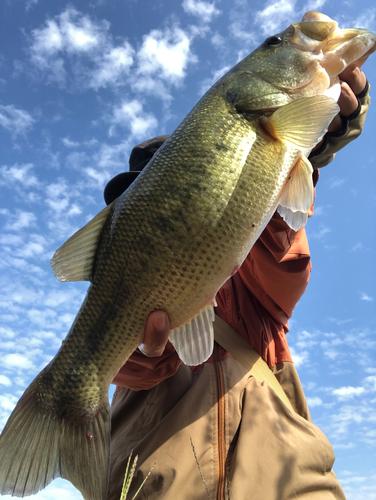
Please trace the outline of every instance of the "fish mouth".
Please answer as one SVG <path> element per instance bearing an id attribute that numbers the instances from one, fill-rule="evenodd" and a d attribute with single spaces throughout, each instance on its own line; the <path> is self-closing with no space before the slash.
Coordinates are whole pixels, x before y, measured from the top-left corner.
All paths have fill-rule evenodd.
<path id="1" fill-rule="evenodd" d="M 360 67 L 376 49 L 376 35 L 367 29 L 354 28 L 340 29 L 337 22 L 325 15 L 311 10 L 305 14 L 302 21 L 292 24 L 284 31 L 266 39 L 264 43 L 250 56 L 249 65 L 238 74 L 235 70 L 232 84 L 233 92 L 237 99 L 231 98 L 235 109 L 240 113 L 246 114 L 269 115 L 279 108 L 298 99 L 319 95 L 326 95 L 338 102 L 341 92 L 341 73 L 349 66 L 353 64 Z M 246 98 L 237 90 L 236 85 L 249 85 L 253 82 Z M 243 75 L 244 81 L 236 81 Z"/>
<path id="2" fill-rule="evenodd" d="M 307 52 L 311 52 L 314 58 L 321 67 L 327 74 L 330 81 L 329 89 L 339 82 L 338 75 L 343 71 L 351 64 L 361 67 L 370 54 L 376 50 L 376 35 L 369 30 L 358 28 L 340 29 L 337 23 L 325 15 L 315 11 L 310 11 L 305 14 L 302 21 L 291 25 L 296 29 L 289 41 L 291 46 Z"/>

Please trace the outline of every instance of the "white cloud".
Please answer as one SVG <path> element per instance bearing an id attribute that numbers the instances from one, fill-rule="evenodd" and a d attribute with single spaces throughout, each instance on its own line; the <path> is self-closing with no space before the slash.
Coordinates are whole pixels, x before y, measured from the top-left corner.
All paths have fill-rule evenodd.
<path id="1" fill-rule="evenodd" d="M 221 35 L 218 32 L 214 34 L 211 39 L 211 42 L 215 48 L 220 49 L 221 49 L 226 46 L 226 38 Z"/>
<path id="2" fill-rule="evenodd" d="M 53 83 L 63 87 L 70 86 L 80 91 L 90 88 L 96 90 L 128 84 L 135 93 L 144 93 L 159 97 L 166 102 L 171 101 L 171 96 L 166 86 L 179 86 L 185 77 L 188 65 L 197 62 L 197 58 L 191 51 L 191 43 L 194 38 L 203 34 L 201 29 L 192 27 L 186 32 L 177 25 L 159 30 L 153 30 L 144 36 L 140 49 L 136 52 L 129 42 L 123 39 L 115 43 L 110 32 L 110 24 L 106 21 L 94 20 L 69 6 L 65 11 L 52 19 L 48 19 L 42 27 L 34 30 L 31 35 L 29 51 L 32 65 L 43 78 L 44 83 Z M 216 15 L 217 10 L 208 3 L 199 1 L 194 4 L 205 13 L 205 18 Z M 62 140 L 67 147 L 76 147 L 67 140 Z M 187 3 L 188 8 L 192 7 L 192 1 Z M 130 71 L 136 62 L 137 67 Z"/>
<path id="3" fill-rule="evenodd" d="M 83 15 L 73 8 L 69 6 L 64 12 L 57 16 L 52 20 L 47 20 L 44 28 L 36 29 L 32 31 L 33 42 L 31 48 L 31 53 L 36 63 L 42 64 L 46 63 L 46 57 L 54 55 L 63 50 L 69 53 L 77 53 L 87 52 L 97 48 L 102 43 L 106 41 L 105 34 L 108 30 L 110 24 L 106 21 L 96 24 L 86 15 Z"/>
<path id="4" fill-rule="evenodd" d="M 367 390 L 363 387 L 358 387 L 346 386 L 348 387 L 343 387 L 336 389 L 335 388 L 332 392 L 333 395 L 338 396 L 339 399 L 343 400 L 347 399 L 351 399 L 355 396 L 358 396 L 364 394 Z"/>
<path id="5" fill-rule="evenodd" d="M 308 11 L 322 11 L 320 10 L 327 2 L 327 0 L 310 0 L 304 5 L 305 6 L 301 9 L 303 13 L 306 13 Z"/>
<path id="6" fill-rule="evenodd" d="M 5 227 L 8 230 L 12 230 L 16 231 L 34 226 L 37 219 L 34 213 L 22 211 L 18 211 L 17 215 L 13 215 L 12 218 L 13 222 L 8 222 Z"/>
<path id="7" fill-rule="evenodd" d="M 126 41 L 123 46 L 111 48 L 101 56 L 103 57 L 97 59 L 97 68 L 93 71 L 90 83 L 90 87 L 97 89 L 101 87 L 106 87 L 110 84 L 118 85 L 123 83 L 123 77 L 127 75 L 133 63 L 133 59 L 134 49 Z"/>
<path id="8" fill-rule="evenodd" d="M 313 231 L 308 227 L 307 231 L 309 235 L 309 238 L 321 239 L 327 234 L 331 232 L 331 230 L 329 227 L 325 226 L 321 226 L 318 231 Z"/>
<path id="9" fill-rule="evenodd" d="M 335 449 L 344 449 L 342 450 L 350 449 L 354 448 L 356 445 L 352 442 L 348 443 L 336 443 L 335 445 Z M 342 481 L 339 482 L 342 484 Z"/>
<path id="10" fill-rule="evenodd" d="M 353 246 L 351 250 L 353 252 L 355 252 L 364 248 L 362 243 L 360 242 L 359 242 Z"/>
<path id="11" fill-rule="evenodd" d="M 315 340 L 315 335 L 305 330 L 301 330 L 298 334 L 298 338 L 299 340 L 294 344 L 300 349 L 307 349 L 311 348 L 317 344 L 318 342 L 319 341 Z"/>
<path id="12" fill-rule="evenodd" d="M 330 182 L 329 187 L 331 189 L 336 188 L 341 186 L 345 183 L 345 179 L 335 179 Z"/>
<path id="13" fill-rule="evenodd" d="M 94 154 L 93 159 L 96 165 L 101 168 L 112 169 L 118 169 L 125 170 L 126 165 L 128 165 L 128 159 L 132 142 L 128 140 L 122 142 L 118 144 L 112 145 L 106 143 L 102 143 L 100 147 L 98 152 Z"/>
<path id="14" fill-rule="evenodd" d="M 323 403 L 322 399 L 318 397 L 308 397 L 306 398 L 307 400 L 308 406 L 311 408 L 319 406 L 321 406 Z"/>
<path id="15" fill-rule="evenodd" d="M 0 170 L 2 177 L 9 187 L 9 183 L 14 183 L 17 185 L 21 184 L 22 185 L 29 188 L 32 187 L 37 187 L 39 184 L 38 180 L 31 172 L 34 166 L 32 163 L 22 164 L 20 165 L 16 163 L 12 167 L 2 166 Z"/>
<path id="16" fill-rule="evenodd" d="M 104 185 L 109 181 L 111 176 L 108 172 L 98 170 L 92 167 L 85 168 L 84 171 L 91 181 L 94 181 L 95 184 L 98 188 L 103 189 Z"/>
<path id="17" fill-rule="evenodd" d="M 372 391 L 376 391 L 376 376 L 369 376 L 364 379 L 365 386 L 366 385 L 368 390 Z"/>
<path id="18" fill-rule="evenodd" d="M 16 353 L 11 354 L 7 354 L 2 357 L 2 361 L 4 366 L 9 369 L 34 370 L 35 370 L 35 366 L 33 362 L 26 356 L 22 354 Z"/>
<path id="19" fill-rule="evenodd" d="M 251 42 L 255 42 L 256 38 L 255 34 L 251 31 L 249 31 L 249 26 L 245 20 L 242 18 L 233 21 L 229 27 L 229 30 L 233 38 L 241 40 L 249 45 Z M 249 50 L 241 51 L 240 56 L 239 54 L 238 60 L 240 60 L 246 56 L 249 52 Z M 247 28 L 247 31 L 244 29 Z"/>
<path id="20" fill-rule="evenodd" d="M 74 215 L 74 213 L 70 212 L 70 199 L 73 194 L 72 190 L 72 186 L 68 187 L 66 180 L 61 178 L 54 183 L 49 184 L 46 188 L 46 203 L 57 215 L 58 213 L 60 220 L 64 214 L 64 216 Z"/>
<path id="21" fill-rule="evenodd" d="M 363 292 L 360 295 L 360 299 L 364 301 L 371 302 L 375 299 L 374 298 Z"/>
<path id="22" fill-rule="evenodd" d="M 56 317 L 57 313 L 54 311 L 50 309 L 41 310 L 37 309 L 30 309 L 27 311 L 27 315 L 32 324 L 40 325 L 42 327 L 49 327 L 51 323 L 51 319 Z"/>
<path id="23" fill-rule="evenodd" d="M 9 377 L 8 377 L 4 375 L 0 375 L 0 385 L 3 385 L 9 387 L 12 385 L 11 379 L 10 381 Z"/>
<path id="24" fill-rule="evenodd" d="M 27 111 L 17 108 L 13 105 L 0 105 L 0 125 L 9 131 L 13 136 L 23 135 L 31 128 L 35 121 L 32 117 Z"/>
<path id="25" fill-rule="evenodd" d="M 254 16 L 254 23 L 258 25 L 264 35 L 271 35 L 285 28 L 290 24 L 293 18 L 293 23 L 299 19 L 294 19 L 296 0 L 280 0 L 267 3 L 263 10 L 257 11 Z"/>
<path id="26" fill-rule="evenodd" d="M 306 351 L 302 351 L 298 353 L 292 346 L 290 349 L 292 358 L 295 366 L 298 367 L 302 365 L 307 361 L 309 357 L 309 353 Z"/>
<path id="27" fill-rule="evenodd" d="M 157 128 L 158 122 L 154 115 L 143 110 L 143 106 L 141 102 L 136 100 L 128 101 L 124 101 L 118 106 L 114 108 L 110 119 L 111 125 L 109 132 L 110 136 L 114 134 L 116 126 L 122 126 L 130 129 L 132 138 L 143 138 L 144 136 L 152 134 Z"/>
<path id="28" fill-rule="evenodd" d="M 111 85 L 117 86 L 124 83 L 123 79 L 133 62 L 134 49 L 124 40 L 119 46 L 115 46 L 109 32 L 110 24 L 106 20 L 94 21 L 87 15 L 81 13 L 72 7 L 68 8 L 53 19 L 48 19 L 43 27 L 33 30 L 31 37 L 30 53 L 32 64 L 44 74 L 47 73 L 47 82 L 65 86 L 67 81 L 68 74 L 66 67 L 68 60 L 76 80 L 76 85 L 97 89 Z"/>
<path id="29" fill-rule="evenodd" d="M 37 234 L 31 234 L 29 237 L 29 241 L 22 246 L 21 246 L 16 250 L 15 255 L 20 257 L 27 258 L 44 255 L 46 251 L 46 247 L 47 243 L 46 239 L 41 235 Z"/>
<path id="30" fill-rule="evenodd" d="M 231 69 L 231 66 L 227 65 L 212 73 L 212 77 L 211 78 L 207 78 L 202 81 L 200 87 L 199 94 L 202 95 L 228 71 Z"/>
<path id="31" fill-rule="evenodd" d="M 7 327 L 0 327 L 0 337 L 5 338 L 14 338 L 16 334 L 15 333 L 10 327 L 6 326 Z"/>
<path id="32" fill-rule="evenodd" d="M 75 148 L 80 146 L 80 143 L 77 141 L 73 141 L 71 140 L 67 137 L 63 138 L 62 137 L 62 141 L 65 146 L 69 148 Z"/>
<path id="33" fill-rule="evenodd" d="M 168 88 L 168 82 L 162 80 L 154 77 L 153 75 L 147 75 L 145 74 L 130 81 L 132 91 L 137 94 L 143 96 L 148 95 L 154 98 L 159 98 L 163 101 L 165 105 L 170 104 L 173 98 Z"/>
<path id="34" fill-rule="evenodd" d="M 38 0 L 27 0 L 26 3 L 26 11 L 28 11 L 31 7 L 32 9 L 32 6 L 37 4 L 38 2 Z"/>
<path id="35" fill-rule="evenodd" d="M 187 13 L 195 16 L 207 23 L 211 21 L 215 17 L 220 14 L 220 11 L 216 8 L 214 3 L 209 3 L 204 1 L 196 0 L 184 0 L 182 4 L 183 8 Z"/>
<path id="36" fill-rule="evenodd" d="M 172 29 L 168 28 L 164 31 L 158 30 L 153 30 L 147 35 L 143 37 L 143 43 L 140 50 L 137 55 L 138 61 L 138 75 L 154 75 L 175 85 L 179 85 L 185 76 L 188 64 L 197 62 L 197 57 L 191 53 L 190 46 L 191 41 L 189 35 L 176 25 Z"/>
<path id="37" fill-rule="evenodd" d="M 335 337 L 330 341 L 326 340 L 322 341 L 320 344 L 323 350 L 324 355 L 328 358 L 332 360 L 336 359 L 340 356 L 341 352 L 341 351 L 337 348 L 343 344 L 343 340 L 341 338 Z"/>
<path id="38" fill-rule="evenodd" d="M 376 23 L 376 9 L 374 8 L 370 8 L 363 11 L 360 16 L 358 16 L 353 22 L 352 20 L 352 25 L 356 26 L 360 26 L 365 29 L 368 29 L 372 31 L 375 31 Z"/>

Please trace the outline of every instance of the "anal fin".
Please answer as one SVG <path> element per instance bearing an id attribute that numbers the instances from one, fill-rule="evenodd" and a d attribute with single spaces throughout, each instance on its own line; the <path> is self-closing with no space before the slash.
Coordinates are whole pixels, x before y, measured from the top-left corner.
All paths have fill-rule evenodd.
<path id="1" fill-rule="evenodd" d="M 203 309 L 194 317 L 189 321 L 181 325 L 170 332 L 169 339 L 175 348 L 181 360 L 188 366 L 196 366 L 204 362 L 209 358 L 213 351 L 214 341 L 214 337 L 213 322 L 215 318 L 213 304 L 211 304 Z"/>

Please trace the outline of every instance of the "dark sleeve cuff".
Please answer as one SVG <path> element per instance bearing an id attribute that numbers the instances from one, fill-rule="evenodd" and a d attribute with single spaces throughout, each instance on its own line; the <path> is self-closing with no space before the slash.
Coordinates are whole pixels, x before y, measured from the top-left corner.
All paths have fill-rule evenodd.
<path id="1" fill-rule="evenodd" d="M 340 131 L 332 132 L 328 132 L 324 137 L 322 145 L 316 150 L 310 154 L 309 158 L 314 169 L 323 167 L 330 163 L 334 158 L 336 153 L 359 136 L 362 132 L 370 101 L 369 93 L 370 85 L 367 79 L 365 89 L 357 96 L 358 102 L 358 107 L 350 116 L 346 117 L 341 116 L 343 127 Z"/>

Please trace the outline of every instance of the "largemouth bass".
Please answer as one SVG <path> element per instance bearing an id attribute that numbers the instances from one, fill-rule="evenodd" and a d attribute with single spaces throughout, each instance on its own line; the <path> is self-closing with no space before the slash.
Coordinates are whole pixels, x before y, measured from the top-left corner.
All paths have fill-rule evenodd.
<path id="1" fill-rule="evenodd" d="M 296 230 L 304 225 L 313 199 L 312 168 L 306 156 L 325 133 L 329 124 L 338 111 L 339 73 L 356 60 L 360 63 L 375 50 L 376 38 L 370 31 L 358 29 L 340 30 L 336 22 L 319 13 L 310 12 L 283 32 L 271 37 L 218 81 L 204 96 L 181 123 L 128 190 L 67 241 L 56 253 L 52 261 L 53 270 L 60 281 L 91 280 L 87 295 L 59 352 L 27 388 L 10 417 L 0 437 L 0 493 L 21 496 L 36 493 L 57 477 L 66 478 L 78 488 L 86 500 L 105 500 L 109 475 L 110 419 L 108 388 L 118 371 L 142 340 L 146 320 L 152 310 L 163 309 L 168 313 L 171 323 L 170 339 L 184 362 L 189 365 L 198 365 L 210 357 L 213 347 L 213 306 L 218 289 L 240 266 L 277 208 L 289 225 Z"/>

